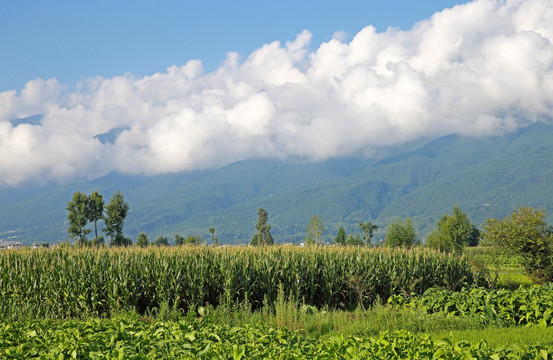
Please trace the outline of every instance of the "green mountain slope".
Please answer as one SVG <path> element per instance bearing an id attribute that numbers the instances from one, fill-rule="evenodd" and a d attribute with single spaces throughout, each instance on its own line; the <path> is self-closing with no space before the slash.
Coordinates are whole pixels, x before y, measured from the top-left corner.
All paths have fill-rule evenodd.
<path id="1" fill-rule="evenodd" d="M 541 124 L 529 127 L 509 136 L 490 138 L 469 138 L 452 135 L 436 139 L 411 151 L 404 151 L 380 160 L 360 159 L 337 159 L 315 164 L 291 163 L 262 159 L 238 162 L 217 170 L 149 177 L 114 174 L 89 182 L 64 186 L 22 189 L 0 189 L 0 238 L 6 239 L 10 236 L 28 243 L 45 241 L 56 242 L 66 240 L 65 207 L 73 192 L 99 190 L 107 200 L 117 190 L 122 191 L 131 207 L 126 224 L 126 232 L 134 241 L 139 232 L 146 231 L 152 239 L 161 234 L 168 236 L 198 234 L 207 238 L 209 226 L 214 226 L 222 243 L 247 243 L 253 234 L 259 206 L 267 209 L 273 234 L 277 242 L 299 242 L 305 235 L 305 229 L 312 215 L 319 214 L 324 220 L 327 241 L 333 237 L 339 226 L 344 226 L 348 232 L 358 232 L 358 221 L 374 221 L 381 227 L 375 234 L 376 239 L 383 237 L 386 225 L 396 216 L 414 218 L 422 237 L 434 227 L 438 218 L 457 204 L 468 213 L 475 224 L 480 225 L 487 218 L 504 216 L 520 205 L 529 205 L 546 209 L 550 215 L 553 211 L 553 127 Z"/>

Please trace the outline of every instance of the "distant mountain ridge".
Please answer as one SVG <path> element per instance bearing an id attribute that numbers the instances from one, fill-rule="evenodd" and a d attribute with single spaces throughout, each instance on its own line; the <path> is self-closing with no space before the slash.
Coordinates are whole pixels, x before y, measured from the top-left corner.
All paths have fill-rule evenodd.
<path id="1" fill-rule="evenodd" d="M 198 234 L 209 238 L 208 228 L 214 226 L 221 243 L 247 243 L 253 235 L 257 209 L 262 207 L 268 211 L 273 236 L 277 242 L 298 242 L 303 239 L 309 219 L 316 214 L 322 217 L 326 228 L 325 239 L 331 241 L 340 225 L 349 232 L 358 232 L 357 222 L 370 220 L 381 227 L 375 234 L 376 239 L 383 237 L 385 228 L 393 217 L 414 217 L 421 238 L 435 226 L 436 221 L 456 204 L 469 214 L 472 221 L 479 226 L 487 218 L 504 216 L 520 205 L 529 205 L 546 209 L 549 215 L 553 212 L 553 126 L 536 124 L 507 136 L 487 138 L 469 138 L 456 135 L 441 137 L 409 151 L 404 151 L 379 160 L 354 158 L 329 160 L 321 163 L 285 163 L 275 160 L 262 159 L 241 161 L 216 170 L 150 177 L 125 175 L 114 173 L 93 181 L 61 186 L 21 189 L 0 189 L 0 239 L 10 236 L 26 243 L 48 241 L 52 243 L 67 240 L 65 207 L 74 192 L 100 190 L 107 201 L 113 192 L 120 190 L 131 206 L 125 227 L 126 233 L 135 241 L 138 233 L 145 230 L 152 239 L 161 234 L 166 236 Z"/>

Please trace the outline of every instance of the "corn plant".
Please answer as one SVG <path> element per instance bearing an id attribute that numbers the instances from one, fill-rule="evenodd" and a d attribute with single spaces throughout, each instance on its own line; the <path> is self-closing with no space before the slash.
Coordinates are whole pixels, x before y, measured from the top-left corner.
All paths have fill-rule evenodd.
<path id="1" fill-rule="evenodd" d="M 473 279 L 468 262 L 463 258 L 425 250 L 377 249 L 352 247 L 320 248 L 300 248 L 288 246 L 212 248 L 191 246 L 174 248 L 134 248 L 118 249 L 100 248 L 23 250 L 0 252 L 0 318 L 39 317 L 64 318 L 94 315 L 110 315 L 113 311 L 133 309 L 140 313 L 145 313 L 166 304 L 185 313 L 204 305 L 232 304 L 245 301 L 246 296 L 253 309 L 262 308 L 264 300 L 273 306 L 280 286 L 297 301 L 310 306 L 348 309 L 372 304 L 378 299 L 386 299 L 394 294 L 421 294 L 432 286 L 458 291 L 462 286 L 471 284 Z"/>

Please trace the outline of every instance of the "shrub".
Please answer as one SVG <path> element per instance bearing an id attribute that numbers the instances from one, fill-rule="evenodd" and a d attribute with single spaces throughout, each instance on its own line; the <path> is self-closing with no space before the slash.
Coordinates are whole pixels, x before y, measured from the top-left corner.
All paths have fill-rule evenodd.
<path id="1" fill-rule="evenodd" d="M 520 207 L 515 211 L 511 215 L 501 220 L 489 219 L 484 228 L 483 237 L 486 242 L 492 245 L 498 246 L 509 252 L 520 255 L 522 259 L 523 265 L 528 274 L 540 282 L 548 282 L 553 281 L 553 227 L 546 224 L 545 219 L 546 215 L 544 210 L 537 210 L 531 207 Z"/>

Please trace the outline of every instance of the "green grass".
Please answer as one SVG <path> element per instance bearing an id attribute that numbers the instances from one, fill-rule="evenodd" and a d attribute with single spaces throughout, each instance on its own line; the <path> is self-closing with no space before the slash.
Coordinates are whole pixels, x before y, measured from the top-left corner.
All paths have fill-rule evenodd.
<path id="1" fill-rule="evenodd" d="M 487 246 L 478 246 L 476 247 L 467 247 L 464 252 L 465 254 L 474 265 L 485 265 L 492 269 L 517 269 L 522 267 L 522 259 L 518 256 L 506 253 L 495 247 Z"/>
<path id="2" fill-rule="evenodd" d="M 508 288 L 513 290 L 519 288 L 520 286 L 527 287 L 533 285 L 533 282 L 529 276 L 524 272 L 522 268 L 517 268 L 513 269 L 503 269 L 499 273 L 499 277 L 498 286 L 501 287 Z"/>
<path id="3" fill-rule="evenodd" d="M 446 338 L 455 343 L 462 341 L 466 341 L 470 343 L 478 343 L 484 340 L 491 347 L 504 347 L 516 344 L 527 346 L 534 345 L 542 345 L 553 348 L 553 327 L 545 327 L 536 325 L 522 326 L 511 326 L 485 325 L 477 317 L 461 316 L 450 316 L 443 313 L 427 314 L 411 309 L 397 308 L 385 305 L 376 305 L 367 310 L 359 309 L 353 311 L 327 310 L 304 306 L 297 306 L 297 302 L 287 300 L 281 293 L 274 309 L 267 307 L 252 313 L 247 310 L 247 305 L 238 305 L 232 309 L 208 309 L 209 314 L 217 323 L 232 326 L 242 326 L 262 323 L 297 331 L 304 336 L 311 339 L 328 338 L 341 335 L 364 337 L 376 337 L 383 332 L 407 331 L 412 334 L 421 335 L 428 335 L 437 340 Z"/>
<path id="4" fill-rule="evenodd" d="M 433 314 L 429 315 L 418 313 L 410 309 L 393 308 L 389 306 L 379 305 L 367 310 L 360 309 L 351 311 L 317 309 L 309 306 L 298 306 L 294 303 L 286 302 L 277 305 L 276 311 L 266 308 L 254 312 L 250 312 L 237 306 L 233 311 L 224 310 L 220 308 L 207 310 L 210 316 L 216 319 L 217 323 L 226 324 L 230 326 L 241 326 L 259 323 L 267 323 L 299 332 L 309 338 L 318 338 L 326 336 L 335 336 L 341 334 L 360 336 L 375 336 L 384 331 L 396 331 L 403 330 L 418 334 L 424 334 L 438 331 L 445 333 L 451 331 L 484 329 L 483 325 L 477 319 L 465 317 L 449 317 L 444 314 Z"/>
<path id="5" fill-rule="evenodd" d="M 526 287 L 530 286 L 534 283 L 531 278 L 527 275 L 522 266 L 522 260 L 519 256 L 511 254 L 507 254 L 496 248 L 487 246 L 479 246 L 475 247 L 470 247 L 465 249 L 465 255 L 475 270 L 488 269 L 492 282 L 495 287 L 506 288 L 514 290 L 522 286 Z"/>
<path id="6" fill-rule="evenodd" d="M 553 347 L 553 327 L 544 327 L 536 325 L 530 326 L 500 327 L 491 326 L 481 329 L 472 329 L 448 331 L 436 331 L 430 332 L 431 336 L 435 338 L 440 338 L 449 337 L 453 342 L 464 341 L 472 343 L 485 340 L 490 347 L 502 347 L 514 344 L 525 345 L 543 345 L 549 347 Z"/>

